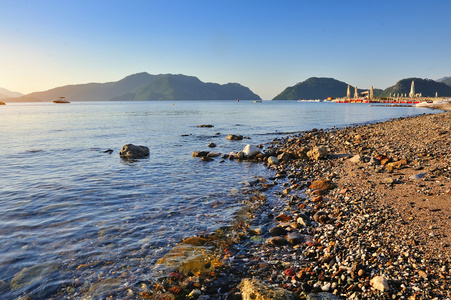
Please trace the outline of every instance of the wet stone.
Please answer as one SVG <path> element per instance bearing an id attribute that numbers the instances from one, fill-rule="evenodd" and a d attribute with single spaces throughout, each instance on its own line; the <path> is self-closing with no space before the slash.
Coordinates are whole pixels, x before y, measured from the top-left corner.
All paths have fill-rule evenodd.
<path id="1" fill-rule="evenodd" d="M 269 233 L 273 236 L 283 236 L 287 234 L 287 230 L 281 227 L 277 226 L 272 228 L 269 230 Z"/>
<path id="2" fill-rule="evenodd" d="M 288 242 L 292 245 L 297 245 L 302 244 L 305 240 L 303 235 L 297 232 L 291 232 L 293 233 L 289 233 L 286 238 Z"/>
<path id="3" fill-rule="evenodd" d="M 274 236 L 276 237 L 272 237 L 266 240 L 266 243 L 270 245 L 277 246 L 283 246 L 288 244 L 288 241 L 284 238 L 280 236 Z"/>

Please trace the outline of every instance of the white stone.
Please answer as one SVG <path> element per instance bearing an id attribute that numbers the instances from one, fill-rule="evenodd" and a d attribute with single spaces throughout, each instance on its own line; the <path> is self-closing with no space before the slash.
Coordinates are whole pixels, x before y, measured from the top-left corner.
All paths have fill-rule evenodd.
<path id="1" fill-rule="evenodd" d="M 361 158 L 361 157 L 360 155 L 356 155 L 349 159 L 350 162 L 356 163 L 360 162 Z"/>
<path id="2" fill-rule="evenodd" d="M 384 292 L 389 290 L 389 287 L 388 282 L 384 275 L 380 275 L 382 276 L 376 276 L 370 280 L 370 283 L 373 288 L 380 291 Z"/>
<path id="3" fill-rule="evenodd" d="M 296 219 L 297 223 L 304 227 L 308 226 L 307 225 L 304 219 L 305 218 L 300 217 Z"/>
<path id="4" fill-rule="evenodd" d="M 320 288 L 322 289 L 322 290 L 326 292 L 330 290 L 331 286 L 331 284 L 332 283 L 328 282 Z"/>
<path id="5" fill-rule="evenodd" d="M 242 151 L 247 157 L 251 157 L 256 155 L 260 153 L 260 149 L 253 145 L 247 144 Z"/>

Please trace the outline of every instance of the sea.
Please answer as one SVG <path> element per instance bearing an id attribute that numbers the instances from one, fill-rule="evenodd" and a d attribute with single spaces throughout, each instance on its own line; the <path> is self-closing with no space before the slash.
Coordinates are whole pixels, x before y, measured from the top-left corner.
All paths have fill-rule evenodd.
<path id="1" fill-rule="evenodd" d="M 230 225 L 237 211 L 245 205 L 240 191 L 255 178 L 271 176 L 271 171 L 263 164 L 216 158 L 208 163 L 192 156 L 193 151 L 210 151 L 224 154 L 241 151 L 247 144 L 263 146 L 272 140 L 314 129 L 331 129 L 435 112 L 423 108 L 374 106 L 367 104 L 314 103 L 293 101 L 258 101 L 159 101 L 137 102 L 73 102 L 69 104 L 39 103 L 10 103 L 0 108 L 0 299 L 104 299 L 113 293 L 117 295 L 135 290 L 141 285 L 154 281 L 152 269 L 156 261 L 184 238 L 208 233 Z M 150 147 L 150 156 L 144 159 L 124 160 L 118 155 L 122 146 L 129 143 Z M 231 142 L 224 137 L 229 134 L 244 135 L 244 140 Z M 215 148 L 207 147 L 212 143 L 216 144 Z"/>

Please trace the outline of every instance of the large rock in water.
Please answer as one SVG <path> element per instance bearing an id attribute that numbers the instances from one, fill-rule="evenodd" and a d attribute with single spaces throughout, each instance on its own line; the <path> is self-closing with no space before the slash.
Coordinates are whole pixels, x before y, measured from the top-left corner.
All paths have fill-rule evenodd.
<path id="1" fill-rule="evenodd" d="M 260 149 L 255 146 L 248 144 L 244 147 L 244 148 L 242 152 L 244 153 L 246 157 L 250 158 L 255 156 L 260 153 Z"/>
<path id="2" fill-rule="evenodd" d="M 136 145 L 130 144 L 126 144 L 121 148 L 120 153 L 119 153 L 121 157 L 131 159 L 144 158 L 149 156 L 149 148 L 145 146 Z"/>
<path id="3" fill-rule="evenodd" d="M 225 138 L 229 140 L 243 140 L 243 136 L 242 135 L 238 135 L 230 134 L 225 137 Z"/>

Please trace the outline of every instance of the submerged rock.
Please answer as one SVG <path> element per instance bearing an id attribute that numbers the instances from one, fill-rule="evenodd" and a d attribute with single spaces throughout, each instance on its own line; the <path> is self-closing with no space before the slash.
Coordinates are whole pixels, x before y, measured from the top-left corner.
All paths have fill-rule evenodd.
<path id="1" fill-rule="evenodd" d="M 131 159 L 144 158 L 149 156 L 149 148 L 145 146 L 136 145 L 130 144 L 125 144 L 121 149 L 119 154 L 121 157 Z"/>
<path id="2" fill-rule="evenodd" d="M 200 275 L 205 275 L 210 273 L 217 267 L 221 265 L 221 263 L 215 255 L 214 249 L 215 251 L 216 246 L 212 240 L 208 238 L 194 237 L 183 240 L 183 243 L 178 244 L 174 247 L 164 256 L 157 261 L 157 264 L 160 265 L 169 270 L 175 270 L 185 275 L 192 274 L 199 276 Z"/>
<path id="3" fill-rule="evenodd" d="M 268 285 L 255 279 L 250 279 L 246 278 L 241 281 L 239 286 L 241 294 L 243 300 L 252 300 L 257 299 L 262 300 L 279 299 L 277 300 L 293 299 L 292 293 L 284 289 L 277 287 L 268 287 Z"/>

